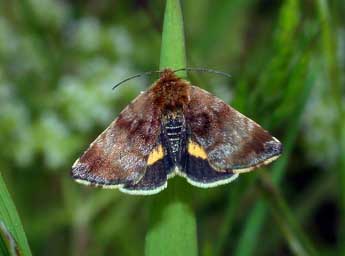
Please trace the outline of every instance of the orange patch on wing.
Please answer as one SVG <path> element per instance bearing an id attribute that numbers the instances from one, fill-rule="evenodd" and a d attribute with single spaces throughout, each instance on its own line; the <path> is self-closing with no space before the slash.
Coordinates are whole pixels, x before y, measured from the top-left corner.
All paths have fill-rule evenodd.
<path id="1" fill-rule="evenodd" d="M 157 147 L 152 150 L 148 157 L 147 162 L 148 165 L 152 165 L 153 164 L 164 157 L 164 153 L 162 145 L 158 145 Z"/>
<path id="2" fill-rule="evenodd" d="M 207 155 L 204 149 L 199 145 L 190 140 L 189 140 L 188 144 L 188 148 L 187 149 L 189 154 L 195 157 L 203 159 L 207 159 Z"/>

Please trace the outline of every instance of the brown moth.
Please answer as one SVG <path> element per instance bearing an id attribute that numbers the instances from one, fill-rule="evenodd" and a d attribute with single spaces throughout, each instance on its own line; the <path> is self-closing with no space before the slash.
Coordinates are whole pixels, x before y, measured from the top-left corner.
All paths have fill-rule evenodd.
<path id="1" fill-rule="evenodd" d="M 195 186 L 204 188 L 213 187 L 228 183 L 237 178 L 240 173 L 247 172 L 271 162 L 279 157 L 282 151 L 282 144 L 259 125 L 232 108 L 220 99 L 180 78 L 170 69 L 165 69 L 158 80 L 146 91 L 142 93 L 127 106 L 102 134 L 101 133 L 78 160 L 72 166 L 72 177 L 79 183 L 107 188 L 117 188 L 124 193 L 144 195 L 154 194 L 159 192 L 167 187 L 167 180 L 177 174 L 186 178 L 188 182 Z"/>

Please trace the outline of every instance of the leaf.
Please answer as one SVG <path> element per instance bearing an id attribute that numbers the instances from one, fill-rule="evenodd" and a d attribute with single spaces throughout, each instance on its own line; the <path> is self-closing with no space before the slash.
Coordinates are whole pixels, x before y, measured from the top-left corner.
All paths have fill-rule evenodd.
<path id="1" fill-rule="evenodd" d="M 5 256 L 18 256 L 22 255 L 15 240 L 8 230 L 5 225 L 1 220 L 0 223 L 0 255 Z"/>
<path id="2" fill-rule="evenodd" d="M 8 229 L 9 233 L 13 235 L 15 241 L 17 241 L 19 247 L 21 252 L 26 256 L 30 256 L 31 254 L 25 233 L 20 220 L 14 204 L 12 200 L 4 182 L 1 173 L 0 176 L 0 220 L 2 224 L 3 222 L 4 227 L 7 227 L 6 230 Z"/>

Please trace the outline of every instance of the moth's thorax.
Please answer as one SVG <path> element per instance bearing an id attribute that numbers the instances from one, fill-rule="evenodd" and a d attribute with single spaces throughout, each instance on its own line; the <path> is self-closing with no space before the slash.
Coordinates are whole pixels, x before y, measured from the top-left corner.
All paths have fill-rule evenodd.
<path id="1" fill-rule="evenodd" d="M 171 70 L 167 69 L 163 73 L 158 81 L 154 85 L 152 89 L 155 96 L 155 103 L 162 107 L 162 109 L 166 109 L 173 110 L 177 108 L 184 108 L 188 103 L 190 99 L 190 84 L 186 81 L 176 76 Z"/>

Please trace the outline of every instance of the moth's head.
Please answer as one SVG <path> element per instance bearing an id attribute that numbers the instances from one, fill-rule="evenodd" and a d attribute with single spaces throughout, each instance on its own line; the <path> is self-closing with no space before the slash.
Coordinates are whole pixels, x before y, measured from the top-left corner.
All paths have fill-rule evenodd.
<path id="1" fill-rule="evenodd" d="M 187 104 L 189 100 L 189 84 L 178 76 L 176 76 L 174 71 L 170 69 L 164 69 L 161 74 L 159 80 L 154 84 L 152 88 L 152 92 L 155 98 L 154 102 L 160 106 L 165 109 L 172 109 L 181 108 Z"/>
<path id="2" fill-rule="evenodd" d="M 172 82 L 176 82 L 182 79 L 178 77 L 172 69 L 167 68 L 163 70 L 160 76 L 160 80 L 159 78 L 160 83 L 164 84 L 168 84 Z"/>

